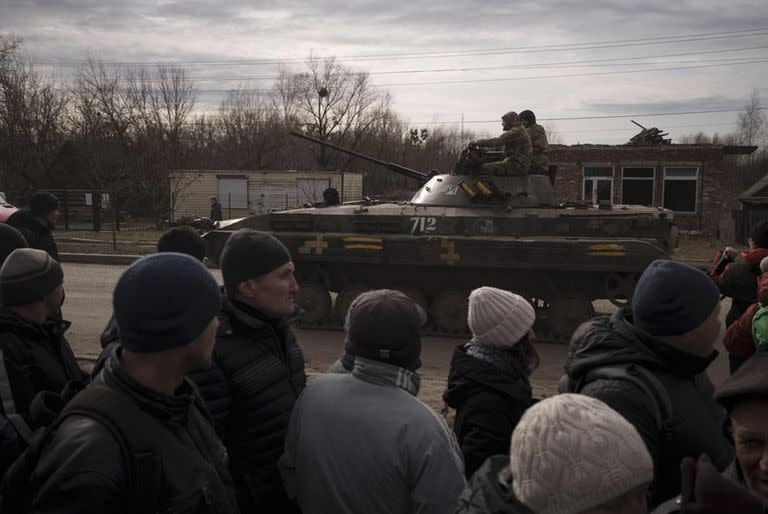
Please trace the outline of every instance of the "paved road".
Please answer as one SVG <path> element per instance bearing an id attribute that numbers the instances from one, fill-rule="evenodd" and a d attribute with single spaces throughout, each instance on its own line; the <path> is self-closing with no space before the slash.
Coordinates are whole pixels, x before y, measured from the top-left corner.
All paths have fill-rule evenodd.
<path id="1" fill-rule="evenodd" d="M 64 263 L 66 300 L 63 310 L 65 318 L 73 322 L 67 335 L 77 355 L 84 357 L 96 357 L 100 351 L 99 335 L 109 319 L 112 311 L 111 300 L 112 290 L 123 268 L 118 266 Z M 424 379 L 423 396 L 426 401 L 437 405 L 446 378 L 453 348 L 463 340 L 450 338 L 426 337 L 423 344 L 423 373 Z M 340 354 L 344 335 L 338 331 L 297 330 L 298 341 L 304 352 L 308 367 L 311 371 L 324 371 Z M 555 389 L 567 352 L 566 345 L 542 344 L 537 345 L 541 358 L 541 364 L 534 374 L 533 383 L 536 395 L 551 394 Z M 727 360 L 722 352 L 709 370 L 714 382 L 718 385 L 727 375 Z M 606 302 L 598 302 L 597 309 L 605 312 L 612 307 Z M 221 281 L 219 270 L 213 270 L 215 276 Z M 723 314 L 728 311 L 724 307 Z"/>

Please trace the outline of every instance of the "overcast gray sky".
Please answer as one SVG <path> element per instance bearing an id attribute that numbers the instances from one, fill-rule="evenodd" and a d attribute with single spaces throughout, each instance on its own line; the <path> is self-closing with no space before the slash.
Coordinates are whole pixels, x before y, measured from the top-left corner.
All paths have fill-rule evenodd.
<path id="1" fill-rule="evenodd" d="M 108 62 L 182 62 L 196 80 L 200 110 L 211 110 L 226 92 L 245 82 L 257 89 L 270 89 L 280 63 L 301 70 L 301 62 L 311 51 L 321 56 L 336 56 L 352 68 L 370 72 L 374 83 L 390 91 L 395 109 L 413 124 L 426 127 L 437 122 L 458 124 L 463 116 L 465 129 L 494 132 L 500 128 L 499 115 L 509 110 L 532 109 L 540 119 L 551 119 L 566 143 L 621 143 L 638 131 L 628 119 L 562 120 L 566 118 L 741 109 L 757 87 L 768 107 L 768 2 L 757 0 L 725 2 L 708 0 L 580 1 L 472 1 L 444 0 L 438 4 L 398 0 L 344 2 L 337 0 L 296 1 L 196 0 L 0 0 L 0 32 L 20 37 L 33 60 L 54 64 L 51 68 L 64 78 L 88 54 Z M 737 112 L 720 112 L 707 114 L 639 117 L 637 122 L 666 129 L 674 137 L 693 132 L 728 132 L 734 128 Z"/>

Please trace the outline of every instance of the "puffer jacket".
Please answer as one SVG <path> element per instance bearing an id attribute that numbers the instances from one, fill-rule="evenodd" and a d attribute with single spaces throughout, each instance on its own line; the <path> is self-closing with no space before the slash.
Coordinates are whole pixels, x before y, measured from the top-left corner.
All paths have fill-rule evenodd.
<path id="1" fill-rule="evenodd" d="M 609 316 L 600 316 L 581 325 L 572 337 L 566 368 L 569 380 L 575 383 L 582 382 L 581 393 L 603 401 L 625 417 L 636 428 L 646 444 L 654 462 L 654 483 L 652 487 L 651 508 L 680 493 L 680 463 L 684 457 L 697 457 L 703 453 L 709 455 L 717 468 L 722 471 L 730 464 L 734 457 L 734 450 L 724 435 L 725 411 L 713 399 L 714 388 L 705 371 L 717 354 L 716 350 L 707 358 L 684 353 L 638 329 L 632 324 L 631 309 L 624 308 Z M 654 414 L 658 401 L 636 385 L 626 380 L 601 378 L 585 383 L 584 378 L 590 371 L 603 366 L 631 364 L 645 368 L 655 376 L 668 394 L 672 410 L 672 425 L 667 433 L 659 428 L 657 418 Z"/>
<path id="2" fill-rule="evenodd" d="M 516 498 L 512 489 L 504 479 L 500 479 L 500 475 L 509 463 L 509 455 L 498 455 L 489 457 L 469 481 L 460 498 L 456 514 L 533 514 L 527 507 Z"/>
<path id="3" fill-rule="evenodd" d="M 62 421 L 40 459 L 31 478 L 31 488 L 34 492 L 32 513 L 76 513 L 89 514 L 104 513 L 165 512 L 197 514 L 237 514 L 238 510 L 233 483 L 228 471 L 226 450 L 216 435 L 203 401 L 191 382 L 185 381 L 172 397 L 150 389 L 131 378 L 119 360 L 120 348 L 116 348 L 106 363 L 104 370 L 94 382 L 99 387 L 106 387 L 120 393 L 126 402 L 134 401 L 142 416 L 138 418 L 158 441 L 152 452 L 152 465 L 145 454 L 142 470 L 154 477 L 152 494 L 140 500 L 152 501 L 152 505 L 135 505 L 142 494 L 132 490 L 124 452 L 110 429 L 94 418 L 80 414 L 73 414 Z"/>
<path id="4" fill-rule="evenodd" d="M 755 353 L 756 349 L 752 328 L 754 315 L 759 309 L 761 305 L 768 305 L 768 274 L 763 274 L 759 276 L 757 283 L 757 302 L 751 304 L 743 314 L 738 319 L 728 326 L 724 341 L 724 345 L 731 355 L 740 359 L 746 359 Z"/>
<path id="5" fill-rule="evenodd" d="M 454 430 L 464 458 L 466 477 L 471 476 L 485 461 L 488 457 L 508 452 L 512 432 L 525 411 L 533 403 L 531 386 L 527 377 L 509 375 L 490 364 L 467 354 L 464 344 L 454 350 L 449 373 L 447 388 L 443 398 L 447 405 L 456 410 Z"/>
<path id="6" fill-rule="evenodd" d="M 750 305 L 757 301 L 757 279 L 760 274 L 759 264 L 762 259 L 768 256 L 768 249 L 759 248 L 742 252 L 738 260 L 727 265 L 724 271 L 719 274 L 714 271 L 710 273 L 720 289 L 722 295 L 732 298 L 732 306 L 726 317 L 726 325 L 729 326 L 734 322 L 748 309 Z M 715 260 L 719 259 L 720 254 L 716 254 Z"/>
<path id="7" fill-rule="evenodd" d="M 28 321 L 6 308 L 0 307 L 0 349 L 3 353 L 3 359 L 9 381 L 16 412 L 26 419 L 33 398 L 42 391 L 58 393 L 71 381 L 88 383 L 88 375 L 80 369 L 69 344 L 63 335 L 70 325 L 68 321 L 51 320 L 41 324 Z"/>
<path id="8" fill-rule="evenodd" d="M 217 431 L 228 449 L 233 477 L 238 486 L 240 507 L 243 512 L 288 512 L 292 507 L 285 494 L 277 465 L 284 448 L 284 442 L 293 406 L 306 385 L 303 355 L 287 320 L 269 320 L 253 309 L 243 304 L 225 301 L 221 314 L 214 352 L 214 364 L 209 370 L 190 376 L 199 387 L 215 421 Z"/>
<path id="9" fill-rule="evenodd" d="M 45 251 L 54 259 L 60 263 L 59 251 L 52 233 L 52 227 L 43 225 L 39 222 L 26 210 L 18 210 L 7 219 L 6 223 L 20 231 L 26 240 L 30 248 L 39 249 Z"/>

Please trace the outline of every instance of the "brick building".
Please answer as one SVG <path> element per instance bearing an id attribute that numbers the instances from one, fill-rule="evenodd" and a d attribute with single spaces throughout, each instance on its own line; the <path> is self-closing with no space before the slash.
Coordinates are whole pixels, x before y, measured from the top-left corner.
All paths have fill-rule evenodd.
<path id="1" fill-rule="evenodd" d="M 708 235 L 720 236 L 724 232 L 733 231 L 732 209 L 736 208 L 737 192 L 732 191 L 727 173 L 729 160 L 736 156 L 749 154 L 757 149 L 751 146 L 659 144 L 647 146 L 617 145 L 550 145 L 549 162 L 559 167 L 555 182 L 555 193 L 558 201 L 590 201 L 594 203 L 609 201 L 613 204 L 633 204 L 664 207 L 674 211 L 676 223 L 681 229 L 701 231 Z"/>

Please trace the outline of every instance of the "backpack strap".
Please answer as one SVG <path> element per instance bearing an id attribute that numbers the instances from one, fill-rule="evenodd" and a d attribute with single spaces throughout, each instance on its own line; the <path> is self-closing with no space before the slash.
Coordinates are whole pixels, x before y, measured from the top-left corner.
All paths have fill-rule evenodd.
<path id="1" fill-rule="evenodd" d="M 588 384 L 597 380 L 616 380 L 628 382 L 639 388 L 646 395 L 652 399 L 651 407 L 657 428 L 663 439 L 669 442 L 672 438 L 674 422 L 672 403 L 667 390 L 655 375 L 645 368 L 633 364 L 625 365 L 605 366 L 594 368 L 576 382 L 573 392 L 579 392 Z"/>
<path id="2" fill-rule="evenodd" d="M 156 429 L 157 421 L 141 409 L 129 395 L 102 385 L 91 385 L 72 399 L 63 410 L 57 423 L 58 425 L 67 417 L 74 415 L 89 417 L 97 421 L 110 431 L 120 447 L 124 460 L 131 500 L 133 504 L 139 507 L 137 511 L 153 511 L 158 504 L 161 492 L 162 478 L 162 466 L 157 446 L 159 442 Z"/>
<path id="3" fill-rule="evenodd" d="M 32 435 L 32 431 L 22 417 L 18 414 L 11 387 L 10 382 L 5 364 L 4 351 L 0 349 L 0 400 L 5 415 L 13 425 L 19 435 L 24 441 L 29 442 Z"/>

